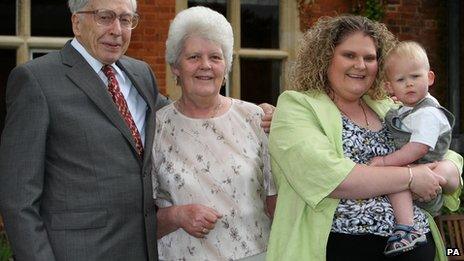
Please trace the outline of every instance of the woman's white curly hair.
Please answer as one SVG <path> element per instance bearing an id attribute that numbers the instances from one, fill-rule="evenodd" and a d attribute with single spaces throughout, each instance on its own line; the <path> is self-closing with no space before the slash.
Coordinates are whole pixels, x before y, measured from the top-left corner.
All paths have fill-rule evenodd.
<path id="1" fill-rule="evenodd" d="M 231 69 L 233 56 L 233 32 L 230 24 L 223 15 L 206 7 L 198 6 L 189 8 L 178 13 L 170 25 L 168 36 L 166 43 L 166 61 L 172 66 L 176 66 L 180 55 L 184 47 L 185 40 L 189 37 L 194 36 L 198 36 L 214 42 L 220 45 L 223 53 L 226 67 L 225 74 L 226 78 Z"/>

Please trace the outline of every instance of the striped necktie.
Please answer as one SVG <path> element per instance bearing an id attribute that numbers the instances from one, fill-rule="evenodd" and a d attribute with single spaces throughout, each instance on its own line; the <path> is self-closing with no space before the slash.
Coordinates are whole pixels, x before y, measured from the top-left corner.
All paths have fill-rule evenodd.
<path id="1" fill-rule="evenodd" d="M 121 91 L 113 69 L 110 65 L 106 65 L 102 67 L 102 71 L 108 79 L 108 90 L 111 94 L 112 98 L 125 122 L 128 127 L 135 142 L 137 152 L 140 158 L 143 159 L 143 147 L 141 137 L 136 125 L 130 112 L 126 101 Z"/>

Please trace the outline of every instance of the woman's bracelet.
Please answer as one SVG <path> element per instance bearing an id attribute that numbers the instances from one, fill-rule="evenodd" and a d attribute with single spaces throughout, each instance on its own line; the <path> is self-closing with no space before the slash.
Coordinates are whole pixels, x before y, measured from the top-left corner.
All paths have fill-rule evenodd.
<path id="1" fill-rule="evenodd" d="M 408 189 L 411 190 L 411 186 L 413 179 L 413 174 L 412 169 L 408 164 L 407 166 L 409 174 Z"/>

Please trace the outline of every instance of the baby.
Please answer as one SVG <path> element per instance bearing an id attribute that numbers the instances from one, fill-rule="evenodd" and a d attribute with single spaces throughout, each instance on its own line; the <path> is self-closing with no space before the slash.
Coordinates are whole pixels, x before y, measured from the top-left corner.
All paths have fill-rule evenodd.
<path id="1" fill-rule="evenodd" d="M 438 101 L 428 93 L 428 89 L 434 82 L 435 75 L 431 70 L 425 50 L 417 42 L 406 41 L 398 44 L 394 49 L 390 51 L 385 61 L 386 80 L 385 87 L 392 94 L 404 105 L 399 108 L 390 110 L 385 117 L 385 121 L 394 139 L 395 145 L 397 150 L 393 153 L 382 157 L 375 157 L 369 164 L 375 166 L 402 166 L 414 163 L 427 163 L 441 160 L 448 149 L 451 141 L 451 131 L 454 124 L 454 116 L 447 110 L 439 105 Z M 393 235 L 389 238 L 384 253 L 388 256 L 393 256 L 412 249 L 427 242 L 426 235 L 414 228 L 412 196 L 409 190 L 388 195 L 390 201 L 394 211 L 396 224 Z M 443 203 L 441 190 L 435 199 L 426 203 L 415 202 L 418 206 L 426 210 L 434 216 L 438 213 Z"/>

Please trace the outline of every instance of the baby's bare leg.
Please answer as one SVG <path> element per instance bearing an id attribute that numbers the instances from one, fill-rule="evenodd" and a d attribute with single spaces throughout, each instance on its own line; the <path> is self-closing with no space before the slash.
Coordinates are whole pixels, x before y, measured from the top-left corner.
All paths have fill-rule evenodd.
<path id="1" fill-rule="evenodd" d="M 405 225 L 412 226 L 414 225 L 413 214 L 413 205 L 412 196 L 409 190 L 407 190 L 400 192 L 387 195 L 389 199 L 394 211 L 394 215 L 396 220 L 396 224 L 400 224 Z"/>

